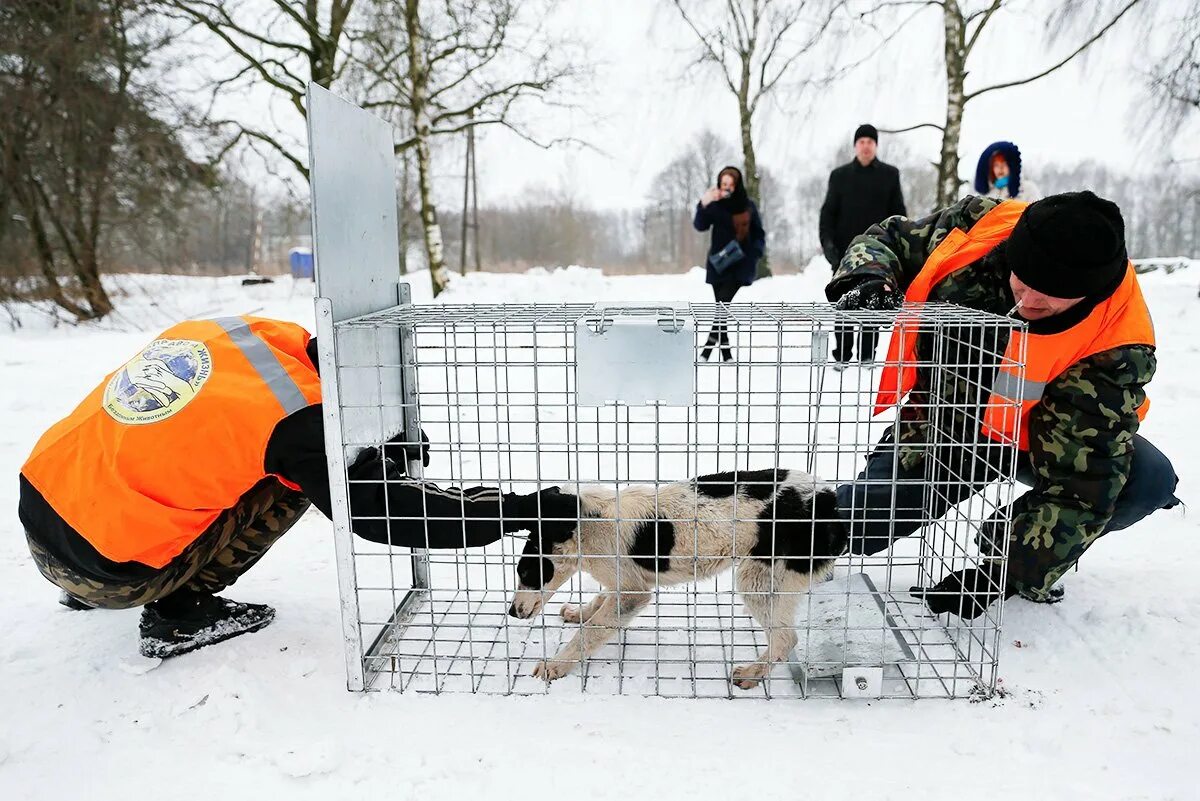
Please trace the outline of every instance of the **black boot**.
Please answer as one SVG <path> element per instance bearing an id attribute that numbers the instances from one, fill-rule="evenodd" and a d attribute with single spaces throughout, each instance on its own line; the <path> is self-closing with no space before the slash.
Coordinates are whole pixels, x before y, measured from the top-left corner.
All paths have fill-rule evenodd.
<path id="1" fill-rule="evenodd" d="M 722 330 L 719 338 L 720 349 L 723 362 L 729 362 L 733 360 L 733 356 L 728 335 L 725 330 Z"/>
<path id="2" fill-rule="evenodd" d="M 167 658 L 179 655 L 247 633 L 262 629 L 274 619 L 275 610 L 268 605 L 239 603 L 217 596 L 185 590 L 180 590 L 144 607 L 140 623 L 140 651 L 143 656 L 151 658 Z"/>
<path id="3" fill-rule="evenodd" d="M 701 352 L 701 359 L 706 362 L 710 359 L 714 348 L 718 343 L 719 339 L 717 333 L 714 331 L 711 332 L 706 341 L 705 346 Z"/>
<path id="4" fill-rule="evenodd" d="M 1029 595 L 1022 591 L 1018 593 L 1022 599 L 1026 600 L 1033 603 L 1048 604 L 1056 604 L 1064 600 L 1065 594 L 1065 589 L 1061 585 L 1057 585 L 1050 588 L 1046 598 L 1040 598 Z"/>

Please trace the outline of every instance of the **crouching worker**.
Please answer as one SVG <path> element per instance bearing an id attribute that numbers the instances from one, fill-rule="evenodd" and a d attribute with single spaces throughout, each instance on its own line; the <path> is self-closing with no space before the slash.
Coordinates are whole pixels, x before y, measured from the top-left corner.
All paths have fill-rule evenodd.
<path id="1" fill-rule="evenodd" d="M 216 595 L 254 565 L 312 504 L 329 517 L 330 494 L 315 343 L 300 325 L 249 316 L 183 322 L 168 329 L 94 389 L 70 415 L 46 432 L 21 470 L 19 512 L 34 561 L 44 576 L 64 591 L 63 603 L 75 609 L 142 607 L 140 651 L 147 657 L 171 657 L 267 626 L 276 614 L 268 605 L 235 602 Z M 535 526 L 534 516 L 575 518 L 575 498 L 553 489 L 522 496 L 481 487 L 465 490 L 444 489 L 403 477 L 404 454 L 363 452 L 351 467 L 350 509 L 356 533 L 374 541 L 421 548 L 484 547 L 508 533 Z"/>
<path id="2" fill-rule="evenodd" d="M 932 610 L 976 618 L 1001 594 L 1049 604 L 1063 598 L 1059 580 L 1101 536 L 1129 527 L 1159 509 L 1175 506 L 1177 477 L 1168 458 L 1137 432 L 1149 406 L 1145 389 L 1156 369 L 1154 331 L 1133 267 L 1126 255 L 1123 219 L 1116 205 L 1087 191 L 1051 196 L 1032 204 L 972 197 L 922 220 L 890 217 L 854 240 L 826 292 L 843 309 L 898 308 L 901 300 L 946 302 L 1027 321 L 1029 334 L 1012 335 L 1007 327 L 939 325 L 916 336 L 912 325 L 895 331 L 879 390 L 877 412 L 903 402 L 897 422 L 869 457 L 858 480 L 838 488 L 839 510 L 850 524 L 852 553 L 875 554 L 939 518 L 990 482 L 1011 474 L 1032 487 L 1012 506 L 1007 577 L 995 561 L 950 574 L 929 590 L 914 588 Z M 1018 363 L 1025 354 L 1025 377 L 984 365 L 980 354 L 1005 354 Z M 979 545 L 985 555 L 997 552 L 1003 514 L 985 526 Z M 1005 463 L 1015 451 L 996 443 L 1017 443 L 1017 465 Z M 923 366 L 899 369 L 900 361 Z"/>

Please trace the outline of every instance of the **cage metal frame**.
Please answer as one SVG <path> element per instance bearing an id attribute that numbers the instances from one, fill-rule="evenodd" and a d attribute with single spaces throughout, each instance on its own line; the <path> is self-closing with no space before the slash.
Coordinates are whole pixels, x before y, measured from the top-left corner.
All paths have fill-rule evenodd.
<path id="1" fill-rule="evenodd" d="M 376 400 L 414 443 L 431 424 L 450 436 L 472 406 L 453 382 L 481 371 L 532 367 L 532 393 L 510 388 L 506 413 L 517 407 L 510 394 L 532 395 L 534 424 L 532 441 L 506 441 L 509 471 L 504 475 L 468 475 L 463 465 L 470 437 L 432 436 L 434 449 L 448 458 L 428 474 L 410 460 L 409 474 L 443 484 L 482 480 L 532 490 L 555 484 L 577 491 L 582 484 L 664 484 L 691 478 L 703 471 L 701 446 L 710 446 L 716 467 L 771 455 L 775 465 L 812 470 L 824 455 L 860 463 L 865 449 L 874 448 L 878 426 L 862 418 L 875 393 L 875 374 L 862 368 L 833 374 L 827 354 L 828 341 L 838 328 L 909 326 L 934 333 L 937 352 L 926 368 L 944 370 L 990 362 L 997 367 L 1005 357 L 946 333 L 953 330 L 1020 329 L 1015 320 L 945 304 L 908 305 L 902 312 L 842 312 L 824 304 L 570 304 L 412 305 L 405 285 L 399 285 L 396 306 L 336 323 L 330 301 L 317 298 L 317 322 L 348 684 L 354 690 L 390 688 L 421 692 L 543 693 L 573 681 L 581 690 L 692 697 L 955 697 L 990 694 L 996 688 L 1003 597 L 976 621 L 936 618 L 921 610 L 920 598 L 898 598 L 897 573 L 916 566 L 918 583 L 927 587 L 952 568 L 1007 558 L 1007 511 L 1015 484 L 1015 459 L 987 473 L 992 485 L 926 523 L 916 555 L 844 556 L 839 566 L 847 583 L 859 568 L 867 583 L 844 593 L 847 605 L 868 599 L 878 607 L 880 651 L 900 649 L 898 662 L 859 660 L 814 671 L 812 659 L 792 656 L 753 691 L 739 691 L 730 682 L 734 661 L 770 633 L 745 625 L 733 587 L 720 581 L 654 589 L 655 604 L 620 632 L 604 657 L 586 660 L 557 685 L 528 679 L 528 667 L 553 655 L 551 645 L 573 630 L 546 611 L 535 623 L 510 623 L 504 612 L 513 592 L 521 542 L 507 537 L 497 550 L 440 552 L 364 545 L 352 535 L 346 464 L 360 448 L 380 444 L 383 434 L 357 441 L 346 436 L 345 415 L 357 411 L 342 398 L 346 372 L 363 366 L 346 351 L 346 337 L 399 338 L 398 360 L 364 359 L 379 374 Z M 575 365 L 570 337 L 579 321 L 649 313 L 660 322 L 694 321 L 693 355 L 712 325 L 724 324 L 741 355 L 732 365 L 704 363 L 696 355 L 689 366 L 696 379 L 694 402 L 681 417 L 659 405 L 612 404 L 584 415 L 596 430 L 597 475 L 605 444 L 599 430 L 610 425 L 618 442 L 622 424 L 628 436 L 613 455 L 611 476 L 595 481 L 582 477 L 580 408 L 569 403 Z M 990 441 L 975 430 L 965 442 L 949 442 L 937 418 L 956 409 L 950 399 L 931 396 L 929 452 L 957 448 L 974 460 L 981 451 L 1014 450 L 1019 431 L 1011 441 Z M 742 371 L 774 372 L 773 450 L 752 438 L 756 392 L 749 377 L 743 392 Z M 633 467 L 633 455 L 653 455 L 656 472 L 665 453 L 682 454 L 690 470 L 639 477 Z M 999 521 L 999 552 L 983 556 L 964 541 L 964 531 L 978 533 L 986 518 Z M 721 442 L 721 378 L 729 373 L 734 384 L 733 441 Z M 806 442 L 785 445 L 783 409 L 809 409 Z M 800 368 L 809 375 L 808 399 L 783 405 L 784 373 Z M 567 407 L 568 436 L 546 438 L 537 411 Z M 548 454 L 563 448 L 577 460 L 567 475 L 547 474 L 542 465 Z M 710 393 L 717 401 L 716 440 L 704 443 L 702 413 Z M 374 588 L 364 573 L 371 559 L 387 560 L 387 584 Z M 445 374 L 445 392 L 421 392 L 420 375 L 440 368 Z M 820 443 L 818 433 L 828 423 L 853 432 L 852 442 Z M 364 592 L 389 595 L 379 620 L 363 610 Z M 941 469 L 948 483 L 962 480 L 961 465 L 938 464 L 930 457 L 925 472 Z M 807 341 L 808 360 L 783 358 L 789 338 Z M 562 370 L 562 403 L 555 401 L 560 387 L 538 386 L 538 376 Z M 990 394 L 990 386 L 978 379 L 965 381 L 976 405 Z M 530 362 L 510 362 L 511 338 L 533 337 L 514 349 L 534 356 Z M 514 476 L 513 455 L 533 456 L 534 470 Z M 634 428 L 643 429 L 652 417 L 654 443 L 632 442 Z M 812 651 L 813 594 L 808 593 L 806 654 Z M 582 604 L 583 581 L 559 592 Z M 663 437 L 663 426 L 682 426 L 691 437 Z M 845 611 L 843 651 L 854 635 Z M 755 363 L 757 352 L 773 350 L 777 359 Z M 946 490 L 928 480 L 926 499 Z M 700 375 L 716 376 L 717 389 L 707 389 Z M 500 407 L 499 378 L 490 405 Z M 549 335 L 556 344 L 539 344 L 539 334 Z M 653 666 L 650 682 L 638 666 Z M 388 430 L 381 411 L 377 432 Z M 1014 366 L 1023 377 L 1024 355 Z M 1019 401 L 1008 412 L 1019 418 Z"/>

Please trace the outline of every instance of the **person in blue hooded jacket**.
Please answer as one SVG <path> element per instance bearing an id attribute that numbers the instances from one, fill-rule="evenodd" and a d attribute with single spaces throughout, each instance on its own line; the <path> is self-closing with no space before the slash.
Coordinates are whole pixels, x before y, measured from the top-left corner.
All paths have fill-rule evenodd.
<path id="1" fill-rule="evenodd" d="M 1020 150 L 1013 142 L 999 141 L 988 146 L 981 155 L 977 165 L 974 183 L 974 191 L 975 195 L 1003 200 L 1014 199 L 1030 202 L 1040 199 L 1041 194 L 1033 183 L 1022 176 L 1022 162 Z"/>
<path id="2" fill-rule="evenodd" d="M 740 169 L 727 165 L 718 174 L 717 186 L 706 190 L 697 204 L 693 222 L 694 228 L 701 232 L 711 229 L 711 242 L 706 267 L 706 282 L 712 286 L 715 300 L 719 303 L 730 303 L 741 287 L 752 284 L 756 276 L 757 264 L 765 250 L 765 231 L 757 208 L 747 194 Z M 701 356 L 706 362 L 719 344 L 723 361 L 731 361 L 733 356 L 722 312 L 719 311 Z M 724 264 L 720 256 L 735 241 L 741 257 Z"/>

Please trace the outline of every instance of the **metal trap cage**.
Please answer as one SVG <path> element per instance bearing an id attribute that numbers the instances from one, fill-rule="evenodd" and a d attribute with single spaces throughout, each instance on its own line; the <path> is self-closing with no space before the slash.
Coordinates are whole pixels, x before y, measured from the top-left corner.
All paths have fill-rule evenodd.
<path id="1" fill-rule="evenodd" d="M 584 543 L 572 557 L 581 569 L 531 621 L 510 617 L 526 535 L 517 532 L 484 549 L 412 550 L 355 539 L 346 503 L 335 503 L 351 687 L 426 692 L 542 693 L 556 690 L 698 697 L 956 697 L 995 689 L 1001 603 L 974 620 L 932 615 L 909 587 L 930 587 L 949 573 L 1005 557 L 1008 506 L 1013 490 L 1011 443 L 998 442 L 956 422 L 964 397 L 940 398 L 938 387 L 965 385 L 980 406 L 990 394 L 980 372 L 997 370 L 1013 321 L 951 306 L 931 306 L 905 311 L 903 319 L 937 342 L 934 358 L 918 366 L 935 374 L 927 397 L 909 400 L 928 416 L 922 484 L 927 509 L 961 482 L 983 487 L 939 517 L 922 520 L 923 532 L 875 555 L 806 552 L 836 560 L 831 579 L 796 587 L 737 588 L 734 575 L 751 556 L 723 560 L 730 570 L 709 570 L 722 555 L 693 548 L 692 553 L 594 553 Z M 416 447 L 423 431 L 431 443 L 430 465 L 411 460 L 408 472 L 440 487 L 487 486 L 524 494 L 555 486 L 576 494 L 603 489 L 619 499 L 639 486 L 654 495 L 697 477 L 728 473 L 734 482 L 763 480 L 756 471 L 782 468 L 810 473 L 825 486 L 854 480 L 892 421 L 895 410 L 873 417 L 878 370 L 860 365 L 836 372 L 827 354 L 835 328 L 890 327 L 893 314 L 838 312 L 823 304 L 777 305 L 402 305 L 335 324 L 326 303 L 318 330 L 327 405 L 341 463 L 335 497 L 346 498 L 345 465 L 364 447 L 377 446 L 396 432 Z M 649 592 L 631 593 L 619 627 L 564 621 L 559 603 L 583 608 L 602 591 L 584 563 L 604 557 L 645 575 Z M 577 654 L 555 685 L 534 674 L 539 663 L 550 661 L 582 628 L 607 641 L 588 656 Z M 737 679 L 772 641 L 778 625 L 795 631 L 795 646 L 749 691 Z M 726 329 L 735 360 L 702 359 L 708 333 Z M 717 523 L 728 528 L 738 554 L 739 523 L 761 524 L 758 508 L 734 509 Z M 684 583 L 661 585 L 658 558 L 693 571 Z M 645 511 L 622 514 L 619 503 L 604 521 L 633 528 L 647 523 Z M 746 612 L 765 603 L 796 610 L 785 617 Z M 704 516 L 674 514 L 669 521 L 677 533 Z M 620 608 L 623 588 L 606 587 Z"/>
<path id="2" fill-rule="evenodd" d="M 1014 321 L 956 307 L 934 305 L 896 313 L 836 311 L 825 304 L 562 304 L 414 305 L 395 275 L 398 259 L 390 126 L 318 87 L 310 87 L 308 114 L 317 284 L 317 330 L 345 652 L 350 689 L 518 694 L 580 692 L 696 697 L 958 697 L 995 689 L 1002 599 L 975 620 L 933 615 L 909 587 L 929 587 L 954 571 L 1006 559 L 1009 506 L 1014 490 L 1014 442 L 986 438 L 973 416 L 988 402 L 992 376 L 1001 364 L 1023 376 L 1023 358 L 1004 357 Z M 398 438 L 418 449 L 423 432 L 430 442 L 429 467 L 409 460 L 405 480 L 530 494 L 555 485 L 568 493 L 616 499 L 609 509 L 575 520 L 577 573 L 530 619 L 511 617 L 526 534 L 515 532 L 484 548 L 435 550 L 375 544 L 354 535 L 347 468 L 362 450 Z M 887 329 L 897 321 L 933 343 L 925 369 L 935 379 L 906 405 L 924 418 L 922 439 L 891 450 L 896 461 L 922 455 L 917 487 L 925 507 L 948 510 L 916 521 L 921 531 L 875 554 L 816 551 L 816 505 L 789 520 L 749 498 L 783 498 L 779 468 L 817 477 L 788 480 L 800 495 L 855 480 L 900 408 L 873 415 L 878 369 L 857 365 L 838 371 L 827 354 L 838 327 Z M 675 543 L 624 547 L 626 536 L 670 522 Z M 774 549 L 787 525 L 805 557 L 796 571 Z M 726 488 L 732 507 L 699 509 L 715 492 L 700 492 L 701 476 Z M 609 552 L 584 544 L 583 523 L 614 531 Z M 597 614 L 581 624 L 563 619 L 562 604 L 585 608 L 597 598 Z M 565 559 L 541 538 L 526 556 Z M 388 520 L 428 534 L 428 517 L 394 518 Z M 602 591 L 594 578 L 612 562 L 618 578 Z M 583 639 L 576 659 L 556 659 L 563 647 Z M 766 555 L 746 549 L 754 536 L 771 543 Z M 564 673 L 555 682 L 533 675 L 537 670 Z M 720 350 L 721 332 L 728 337 L 730 362 Z M 1018 400 L 999 412 L 1019 415 Z M 817 567 L 832 560 L 831 580 Z M 719 347 L 704 359 L 710 335 Z M 616 625 L 597 623 L 607 609 Z"/>

